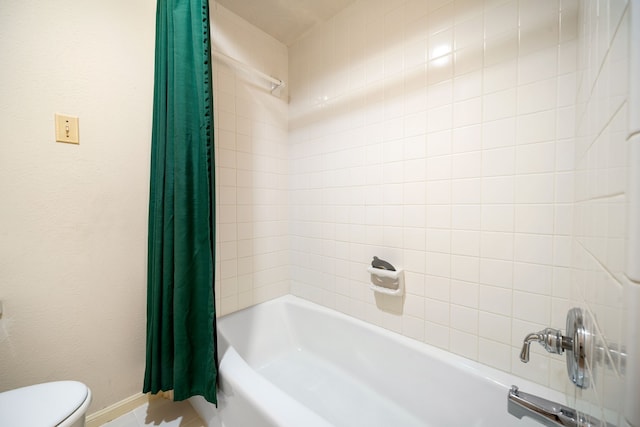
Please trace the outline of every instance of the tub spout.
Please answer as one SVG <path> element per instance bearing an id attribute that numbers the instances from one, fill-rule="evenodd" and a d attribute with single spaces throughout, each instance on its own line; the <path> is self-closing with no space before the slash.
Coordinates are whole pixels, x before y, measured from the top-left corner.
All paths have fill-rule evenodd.
<path id="1" fill-rule="evenodd" d="M 610 423 L 602 423 L 597 419 L 588 415 L 579 413 L 574 409 L 565 406 L 530 394 L 519 391 L 518 387 L 513 385 L 508 394 L 508 412 L 520 419 L 524 416 L 529 416 L 544 425 L 551 427 L 557 426 L 578 427 L 593 427 L 600 426 L 613 427 Z"/>

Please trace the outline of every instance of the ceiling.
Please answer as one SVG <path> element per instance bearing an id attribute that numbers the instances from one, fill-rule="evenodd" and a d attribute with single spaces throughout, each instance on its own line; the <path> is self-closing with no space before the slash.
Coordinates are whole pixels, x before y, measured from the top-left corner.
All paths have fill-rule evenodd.
<path id="1" fill-rule="evenodd" d="M 217 0 L 218 3 L 288 46 L 292 44 L 301 36 L 316 25 L 327 20 L 351 4 L 355 0 Z"/>

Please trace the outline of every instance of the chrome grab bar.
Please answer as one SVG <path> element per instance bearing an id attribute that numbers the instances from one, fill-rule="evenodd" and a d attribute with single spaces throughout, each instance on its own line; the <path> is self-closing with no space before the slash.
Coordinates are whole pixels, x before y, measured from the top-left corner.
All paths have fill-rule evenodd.
<path id="1" fill-rule="evenodd" d="M 519 391 L 518 387 L 513 385 L 508 394 L 508 412 L 516 417 L 520 419 L 524 416 L 528 416 L 545 425 L 551 427 L 557 426 L 578 427 L 599 427 L 603 425 L 609 427 L 613 427 L 613 425 L 606 423 L 601 423 L 598 419 L 585 414 L 581 414 L 576 410 L 531 394 Z"/>

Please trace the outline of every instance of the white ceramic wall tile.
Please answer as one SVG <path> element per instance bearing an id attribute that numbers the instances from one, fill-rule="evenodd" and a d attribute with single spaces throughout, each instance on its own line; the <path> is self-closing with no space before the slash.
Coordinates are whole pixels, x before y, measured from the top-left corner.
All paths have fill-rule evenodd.
<path id="1" fill-rule="evenodd" d="M 518 104 L 517 106 L 519 114 L 526 114 L 549 110 L 555 108 L 557 103 L 557 82 L 555 78 L 545 80 L 524 85 L 518 87 L 517 98 L 518 96 Z"/>
<path id="2" fill-rule="evenodd" d="M 508 367 L 511 370 L 511 347 L 507 345 L 493 341 L 485 339 L 481 337 L 478 343 L 478 360 L 483 363 L 498 369 L 504 370 Z"/>
<path id="3" fill-rule="evenodd" d="M 420 341 L 424 340 L 425 329 L 424 327 L 425 323 L 422 319 L 409 316 L 402 316 L 402 334 L 409 337 Z"/>
<path id="4" fill-rule="evenodd" d="M 631 106 L 637 98 L 621 84 L 628 78 L 619 70 L 626 70 L 627 55 L 618 53 L 627 42 L 630 15 L 622 11 L 617 3 L 597 14 L 597 2 L 589 2 L 581 10 L 582 28 L 578 36 L 579 69 L 585 70 L 579 81 L 575 114 L 578 125 L 575 164 L 576 171 L 570 176 L 561 177 L 556 183 L 557 196 L 569 200 L 569 192 L 564 189 L 574 183 L 576 191 L 574 213 L 575 236 L 574 255 L 571 265 L 565 254 L 568 250 L 568 236 L 555 236 L 554 241 L 554 262 L 560 265 L 570 265 L 581 274 L 576 274 L 571 293 L 579 305 L 586 306 L 597 322 L 597 333 L 603 341 L 614 342 L 619 340 L 624 306 L 621 290 L 620 259 L 626 255 L 619 236 L 620 232 L 629 232 L 633 216 L 628 216 L 627 222 L 621 220 L 621 211 L 616 208 L 618 200 L 628 197 L 629 187 L 635 180 L 628 180 L 634 169 L 627 170 L 625 166 L 613 166 L 620 163 L 618 154 L 627 150 L 626 137 L 632 130 L 631 124 L 619 125 L 618 115 L 624 109 L 625 101 Z M 612 420 L 619 425 L 621 420 L 616 418 L 619 411 L 619 399 L 609 399 L 620 394 L 620 387 L 605 370 L 600 369 L 591 389 L 585 394 L 585 399 L 591 402 L 591 408 L 604 414 L 614 414 Z M 617 225 L 607 226 L 608 221 Z M 629 264 L 635 266 L 637 259 Z"/>
<path id="5" fill-rule="evenodd" d="M 452 304 L 451 307 L 451 327 L 460 331 L 476 335 L 478 335 L 479 322 L 478 321 L 478 311 L 475 309 L 463 306 Z"/>
<path id="6" fill-rule="evenodd" d="M 508 31 L 494 37 L 485 39 L 484 64 L 485 66 L 489 66 L 513 60 L 517 58 L 519 48 L 518 31 L 514 29 L 515 30 Z"/>
<path id="7" fill-rule="evenodd" d="M 485 37 L 490 39 L 498 36 L 504 33 L 512 33 L 517 30 L 518 24 L 518 3 L 515 1 L 509 1 L 494 7 L 485 9 L 484 21 L 485 23 Z"/>
<path id="8" fill-rule="evenodd" d="M 471 308 L 478 308 L 478 296 L 479 288 L 478 284 L 474 283 L 454 280 L 450 284 L 450 303 Z"/>
<path id="9" fill-rule="evenodd" d="M 488 177 L 482 178 L 480 192 L 483 202 L 489 204 L 505 204 L 514 203 L 515 197 L 514 193 L 515 189 L 515 180 L 513 176 L 500 176 L 498 177 Z"/>
<path id="10" fill-rule="evenodd" d="M 451 154 L 452 134 L 451 130 L 444 130 L 446 131 L 431 133 L 427 135 L 427 157 L 432 157 L 443 156 L 449 154 Z M 427 172 L 430 170 L 427 166 Z"/>
<path id="11" fill-rule="evenodd" d="M 454 28 L 454 41 L 456 50 L 467 49 L 467 48 L 474 49 L 478 49 L 482 50 L 482 41 L 484 37 L 484 28 L 483 17 L 477 15 L 469 19 L 457 22 Z"/>
<path id="12" fill-rule="evenodd" d="M 555 45 L 550 47 L 533 53 L 528 55 L 522 56 L 518 59 L 518 84 L 521 85 L 529 84 L 541 80 L 545 80 L 557 77 L 558 67 L 558 49 Z"/>
<path id="13" fill-rule="evenodd" d="M 442 277 L 426 275 L 425 278 L 425 296 L 442 301 L 446 302 L 450 301 L 450 279 L 446 277 Z"/>
<path id="14" fill-rule="evenodd" d="M 446 302 L 425 298 L 425 318 L 427 321 L 442 325 L 449 325 L 450 313 L 450 305 Z"/>
<path id="15" fill-rule="evenodd" d="M 481 285 L 479 295 L 479 309 L 483 311 L 506 316 L 512 316 L 513 306 L 513 290 L 505 288 Z"/>
<path id="16" fill-rule="evenodd" d="M 636 76 L 640 74 L 640 54 L 637 47 L 640 43 L 640 10 L 640 5 L 637 1 L 629 0 L 629 16 L 628 21 L 623 21 L 622 25 L 628 25 L 630 33 L 629 38 L 632 47 L 629 51 L 629 76 Z M 629 134 L 633 135 L 640 132 L 640 85 L 635 78 L 630 78 L 629 97 L 629 122 L 628 126 Z"/>
<path id="17" fill-rule="evenodd" d="M 465 281 L 473 283 L 477 283 L 479 279 L 479 258 L 471 256 L 451 255 L 451 278 L 454 279 Z"/>
<path id="18" fill-rule="evenodd" d="M 515 171 L 515 147 L 506 147 L 508 148 L 503 148 L 488 150 L 484 150 L 482 154 L 482 172 L 485 177 L 512 175 Z"/>
<path id="19" fill-rule="evenodd" d="M 451 231 L 447 229 L 443 229 L 427 228 L 425 233 L 426 237 L 426 250 L 430 252 L 436 252 L 449 253 L 451 250 Z"/>
<path id="20" fill-rule="evenodd" d="M 471 359 L 477 359 L 478 337 L 476 334 L 472 334 L 452 329 L 450 333 L 450 345 L 449 350 L 452 352 Z"/>
<path id="21" fill-rule="evenodd" d="M 629 360 L 637 360 L 640 356 L 640 339 L 637 332 L 637 326 L 640 321 L 640 286 L 634 283 L 626 283 L 625 298 L 628 302 L 624 326 L 625 337 L 624 340 L 627 346 Z M 638 389 L 640 382 L 640 365 L 636 363 L 628 365 L 626 375 L 624 413 L 625 419 L 632 425 L 638 425 L 640 422 L 640 410 L 634 397 L 638 395 Z"/>
<path id="22" fill-rule="evenodd" d="M 451 228 L 451 206 L 445 205 L 437 205 L 429 206 L 428 204 L 426 211 L 426 228 Z"/>
<path id="23" fill-rule="evenodd" d="M 452 193 L 451 195 L 452 184 L 450 180 L 439 180 L 437 181 L 427 181 L 425 185 L 426 191 L 426 203 L 431 205 L 435 205 L 450 204 L 452 200 Z M 427 169 L 429 166 L 429 162 L 427 162 Z"/>
<path id="24" fill-rule="evenodd" d="M 516 138 L 516 121 L 515 117 L 514 117 L 488 122 L 484 122 L 482 126 L 483 130 L 483 148 L 488 149 L 504 147 L 507 147 L 515 144 Z"/>
<path id="25" fill-rule="evenodd" d="M 515 208 L 515 232 L 521 233 L 554 234 L 554 205 L 541 205 L 517 205 Z"/>
<path id="26" fill-rule="evenodd" d="M 481 166 L 482 158 L 481 153 L 479 151 L 475 152 L 452 155 L 451 172 L 451 177 L 454 179 L 481 177 Z"/>
<path id="27" fill-rule="evenodd" d="M 480 96 L 482 93 L 482 72 L 476 71 L 459 76 L 454 79 L 453 92 L 454 101 L 459 101 Z"/>
<path id="28" fill-rule="evenodd" d="M 528 234 L 519 233 L 515 234 L 514 247 L 514 259 L 518 261 L 545 264 L 551 264 L 553 260 L 553 236 L 549 235 Z"/>
<path id="29" fill-rule="evenodd" d="M 447 1 L 436 1 L 434 2 L 429 2 L 428 9 L 428 31 L 430 35 L 436 34 L 453 26 L 454 20 L 454 7 L 453 2 Z"/>
<path id="30" fill-rule="evenodd" d="M 514 207 L 511 205 L 482 205 L 481 216 L 482 230 L 487 231 L 510 232 L 514 230 Z"/>
<path id="31" fill-rule="evenodd" d="M 522 145 L 518 146 L 516 150 L 516 173 L 520 174 L 552 172 L 555 168 L 555 142 L 547 142 L 545 143 L 541 143 Z"/>
<path id="32" fill-rule="evenodd" d="M 445 326 L 437 324 L 432 322 L 426 321 L 425 324 L 425 342 L 431 345 L 448 350 L 449 348 L 450 337 L 449 334 L 449 328 Z"/>
<path id="33" fill-rule="evenodd" d="M 518 92 L 514 87 L 509 89 L 503 90 L 485 95 L 483 98 L 483 121 L 489 121 L 501 119 L 513 116 L 517 106 Z"/>
<path id="34" fill-rule="evenodd" d="M 482 45 L 477 46 L 472 46 L 456 50 L 454 53 L 454 67 L 455 75 L 462 75 L 482 69 L 483 63 L 483 54 Z"/>
<path id="35" fill-rule="evenodd" d="M 549 372 L 550 366 L 550 360 L 548 356 L 543 354 L 536 354 L 539 350 L 532 346 L 532 354 L 530 361 L 526 364 L 520 362 L 519 357 L 520 349 L 512 346 L 511 349 L 512 353 L 511 357 L 512 363 L 511 367 L 513 374 L 535 382 L 541 383 L 546 386 L 548 385 Z"/>
<path id="36" fill-rule="evenodd" d="M 481 205 L 453 205 L 451 209 L 451 227 L 456 229 L 467 230 L 480 230 L 481 224 Z"/>
<path id="37" fill-rule="evenodd" d="M 427 129 L 428 133 L 433 133 L 441 131 L 450 130 L 452 123 L 452 105 L 445 105 L 445 106 L 433 108 L 427 111 Z"/>
<path id="38" fill-rule="evenodd" d="M 556 126 L 557 114 L 556 110 L 551 109 L 527 114 L 518 115 L 517 124 L 517 137 L 516 139 L 518 144 L 525 144 L 537 142 L 544 142 L 554 140 L 556 135 Z"/>
<path id="39" fill-rule="evenodd" d="M 454 103 L 453 116 L 454 114 L 453 125 L 455 128 L 459 128 L 480 123 L 482 118 L 482 105 L 480 97 L 476 97 L 466 100 Z"/>
<path id="40" fill-rule="evenodd" d="M 249 242 L 254 236 L 266 239 L 270 236 L 276 237 L 282 234 L 278 227 L 286 217 L 286 209 L 278 211 L 268 208 L 262 210 L 270 222 L 255 223 L 249 222 L 238 228 L 236 222 L 254 221 L 253 215 L 248 207 L 255 204 L 286 204 L 286 180 L 278 181 L 271 175 L 253 176 L 254 172 L 265 171 L 277 172 L 284 176 L 284 170 L 277 168 L 286 164 L 275 158 L 274 154 L 284 157 L 284 139 L 286 135 L 286 109 L 282 108 L 283 101 L 264 93 L 253 93 L 254 89 L 249 89 L 245 76 L 226 66 L 215 62 L 214 67 L 215 77 L 214 82 L 216 114 L 216 160 L 218 165 L 219 205 L 218 215 L 219 231 L 218 235 L 219 247 L 218 282 L 219 315 L 248 305 L 247 296 L 253 293 L 251 261 L 254 252 Z M 286 50 L 279 45 L 266 40 L 267 36 L 218 5 L 214 19 L 218 33 L 228 32 L 227 36 L 238 40 L 237 51 L 230 45 L 217 47 L 230 55 L 270 69 L 286 80 Z M 255 57 L 245 54 L 252 49 L 243 49 L 262 39 L 261 46 L 279 60 L 268 64 Z M 287 278 L 286 271 L 276 267 L 269 275 L 257 275 L 267 287 Z M 247 39 L 235 30 L 241 27 L 253 36 Z M 251 141 L 251 134 L 261 143 L 254 146 Z M 278 263 L 286 265 L 286 258 Z M 280 139 L 279 147 L 273 143 Z M 274 114 L 280 114 L 280 118 L 275 118 Z M 260 181 L 257 185 L 256 176 Z"/>
<path id="41" fill-rule="evenodd" d="M 220 172 L 219 209 L 222 285 L 224 312 L 234 310 L 286 291 L 290 277 L 292 293 L 341 309 L 401 333 L 545 384 L 557 367 L 539 350 L 528 366 L 516 361 L 522 337 L 558 318 L 569 297 L 587 295 L 578 305 L 593 305 L 604 289 L 587 259 L 591 256 L 612 271 L 619 271 L 620 243 L 627 230 L 609 223 L 621 223 L 620 209 L 608 208 L 610 195 L 626 193 L 626 154 L 610 141 L 621 141 L 615 113 L 626 117 L 623 78 L 608 61 L 620 60 L 625 28 L 634 32 L 624 8 L 613 5 L 606 16 L 607 25 L 594 19 L 596 2 L 586 1 L 577 20 L 577 1 L 548 2 L 510 0 L 491 2 L 412 1 L 399 4 L 360 1 L 326 25 L 320 25 L 289 48 L 290 105 L 249 89 L 241 76 L 228 69 L 217 69 L 217 124 Z M 391 317 L 378 308 L 366 286 L 364 267 L 374 253 L 401 260 L 409 279 L 403 316 Z M 243 60 L 286 73 L 287 65 L 269 58 L 282 58 L 282 48 L 260 42 L 242 50 Z M 243 46 L 251 41 L 258 30 L 230 28 L 229 38 Z M 619 315 L 608 309 L 593 309 L 607 318 L 601 321 L 609 331 Z M 478 315 L 477 331 L 466 322 Z M 572 290 L 567 281 L 585 281 Z M 620 39 L 611 38 L 617 21 Z M 267 268 L 273 252 L 278 265 Z M 606 29 L 606 37 L 596 34 L 599 28 Z M 574 238 L 580 250 L 569 248 Z"/>
<path id="42" fill-rule="evenodd" d="M 533 174 L 531 175 L 520 175 L 516 177 L 516 203 L 554 203 L 554 174 Z"/>
<path id="43" fill-rule="evenodd" d="M 542 295 L 526 292 L 514 291 L 513 296 L 513 313 L 514 317 L 526 321 L 544 325 L 550 323 L 551 312 L 551 305 L 549 299 Z"/>
<path id="44" fill-rule="evenodd" d="M 556 143 L 556 152 L 555 156 L 556 164 L 556 171 L 573 171 L 575 162 L 574 156 L 575 150 L 575 143 L 573 139 L 566 140 L 561 140 Z"/>
<path id="45" fill-rule="evenodd" d="M 459 153 L 477 151 L 482 148 L 482 129 L 479 124 L 467 126 L 454 129 L 452 136 L 453 153 Z"/>
<path id="46" fill-rule="evenodd" d="M 480 231 L 471 231 L 453 230 L 451 233 L 451 250 L 453 254 L 479 257 L 480 249 Z"/>
<path id="47" fill-rule="evenodd" d="M 482 232 L 481 235 L 480 253 L 483 258 L 489 258 L 505 260 L 513 260 L 513 234 L 509 233 L 489 232 Z"/>
<path id="48" fill-rule="evenodd" d="M 625 269 L 627 276 L 632 280 L 640 283 L 640 252 L 640 135 L 635 135 L 629 142 L 629 160 L 631 167 L 629 173 L 628 183 L 627 226 L 626 268 Z"/>
<path id="49" fill-rule="evenodd" d="M 511 88 L 516 86 L 518 73 L 517 63 L 516 59 L 511 61 L 503 62 L 484 68 L 483 77 L 483 92 L 486 94 Z"/>
<path id="50" fill-rule="evenodd" d="M 526 54 L 540 50 L 557 43 L 559 39 L 559 12 L 556 2 L 540 4 L 531 0 L 524 0 L 519 3 L 520 33 L 520 54 Z"/>
<path id="51" fill-rule="evenodd" d="M 482 181 L 478 178 L 472 178 L 470 179 L 461 179 L 453 180 L 451 185 L 452 193 L 451 192 L 452 203 L 457 204 L 480 204 L 482 198 L 481 187 Z"/>
<path id="52" fill-rule="evenodd" d="M 496 259 L 480 258 L 480 275 L 479 282 L 483 284 L 506 288 L 512 288 L 513 284 L 513 263 L 509 261 Z"/>
<path id="53" fill-rule="evenodd" d="M 478 324 L 479 334 L 482 338 L 486 338 L 504 344 L 510 344 L 511 328 L 511 321 L 510 317 L 498 315 L 482 311 L 478 314 Z"/>
<path id="54" fill-rule="evenodd" d="M 426 252 L 426 258 L 425 270 L 426 274 L 434 276 L 446 277 L 450 277 L 451 271 L 451 256 L 450 254 L 435 252 Z"/>
<path id="55" fill-rule="evenodd" d="M 541 294 L 542 295 L 548 295 L 552 292 L 553 278 L 553 267 L 547 265 L 523 263 L 517 262 L 514 266 L 514 275 L 513 288 L 518 290 Z"/>

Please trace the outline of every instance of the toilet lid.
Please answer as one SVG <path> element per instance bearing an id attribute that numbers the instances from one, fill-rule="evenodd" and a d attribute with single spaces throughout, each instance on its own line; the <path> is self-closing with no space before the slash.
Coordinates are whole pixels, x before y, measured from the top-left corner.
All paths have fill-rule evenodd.
<path id="1" fill-rule="evenodd" d="M 0 393 L 0 426 L 13 426 L 48 427 L 57 426 L 75 412 L 85 401 L 88 395 L 88 388 L 82 383 L 75 381 L 58 381 L 29 386 Z"/>

